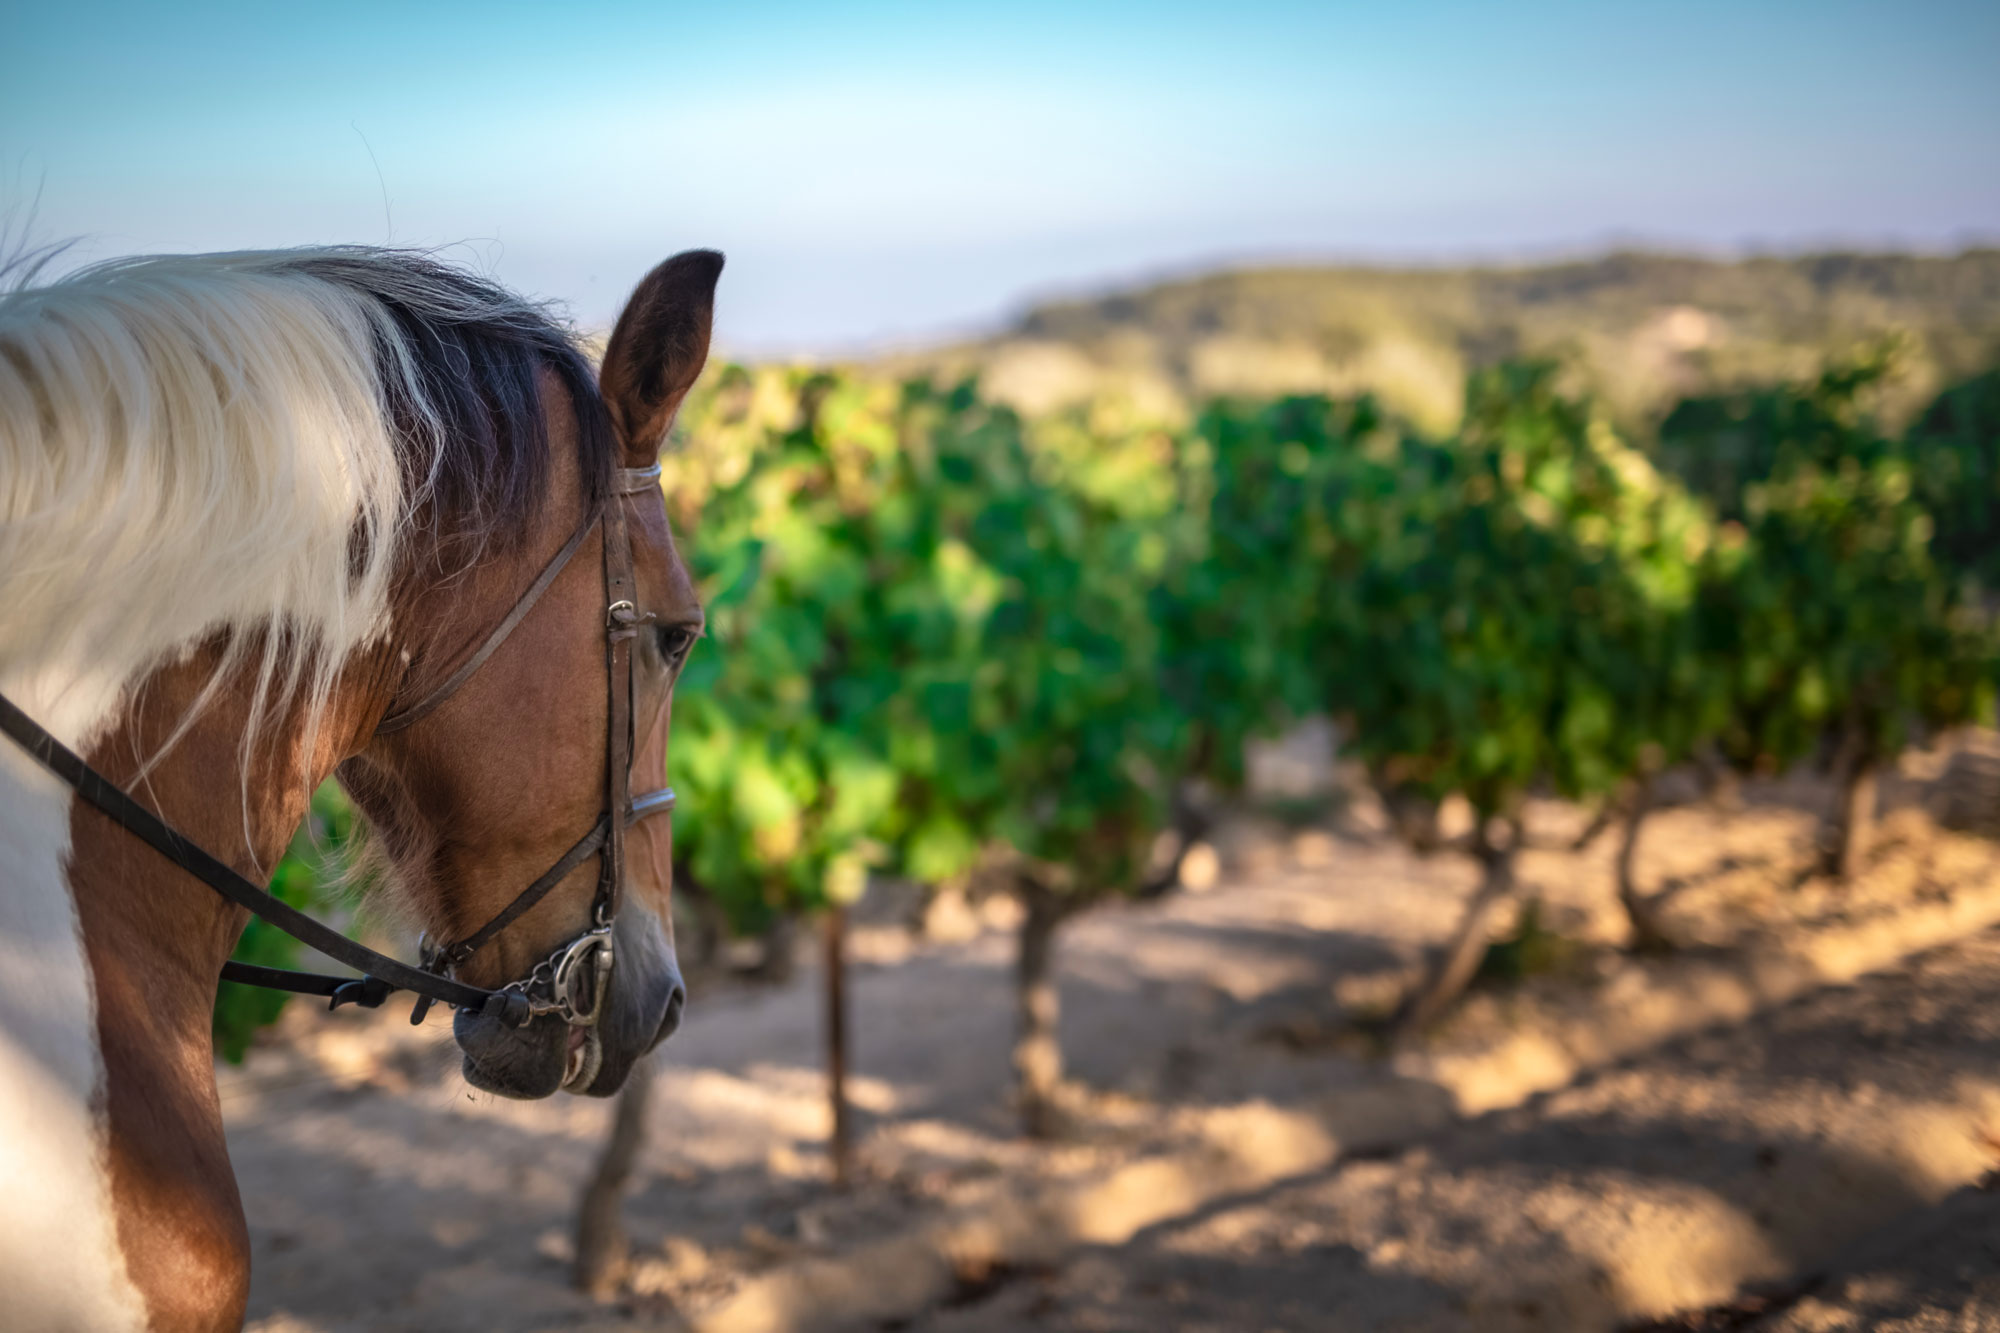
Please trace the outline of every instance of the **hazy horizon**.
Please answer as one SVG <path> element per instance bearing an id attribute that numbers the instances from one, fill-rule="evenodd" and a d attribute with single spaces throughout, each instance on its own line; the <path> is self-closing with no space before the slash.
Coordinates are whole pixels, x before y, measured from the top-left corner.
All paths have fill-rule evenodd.
<path id="1" fill-rule="evenodd" d="M 1801 238 L 1791 244 L 1700 245 L 1650 241 L 1643 237 L 1619 235 L 1574 245 L 1558 242 L 1509 250 L 1479 250 L 1397 253 L 1281 251 L 1205 254 L 1123 272 L 1105 272 L 1073 282 L 1031 286 L 989 313 L 950 324 L 856 339 L 846 344 L 792 347 L 779 344 L 747 349 L 756 356 L 856 355 L 928 348 L 1005 333 L 1036 309 L 1070 303 L 1084 303 L 1218 276 L 1284 269 L 1366 270 L 1380 273 L 1526 269 L 1590 263 L 1626 254 L 1660 258 L 1684 258 L 1724 264 L 1764 259 L 1788 260 L 1835 254 L 1948 258 L 2000 248 L 2000 230 L 1940 238 L 1935 245 L 1896 239 Z"/>
<path id="2" fill-rule="evenodd" d="M 996 330 L 1029 305 L 1216 270 L 1298 262 L 1412 266 L 1556 260 L 1625 249 L 1724 255 L 1837 249 L 1950 251 L 2000 236 L 2000 93 L 1984 62 L 2000 44 L 2000 11 L 1968 3 L 1592 5 L 1548 3 L 1505 13 L 1456 2 L 1378 9 L 1249 0 L 1220 14 L 1192 5 L 1013 6 L 1002 12 L 908 5 L 546 8 L 457 2 L 416 11 L 363 0 L 334 11 L 86 3 L 22 14 L 0 62 L 0 214 L 17 242 L 81 239 L 76 256 L 354 241 L 440 247 L 601 327 L 645 268 L 671 250 L 709 244 L 730 253 L 718 337 L 738 353 L 843 352 L 918 344 Z"/>

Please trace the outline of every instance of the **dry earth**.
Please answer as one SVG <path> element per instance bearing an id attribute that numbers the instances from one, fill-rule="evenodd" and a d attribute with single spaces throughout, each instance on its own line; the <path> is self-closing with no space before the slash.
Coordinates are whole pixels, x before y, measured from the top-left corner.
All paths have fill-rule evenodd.
<path id="1" fill-rule="evenodd" d="M 1819 1273 L 1859 1236 L 1939 1233 L 1783 1312 L 1766 1326 L 1804 1331 L 1871 1327 L 1881 1308 L 1957 1307 L 2000 1324 L 2000 1206 L 1978 1193 L 1940 1208 L 1965 1224 L 1940 1228 L 1925 1211 L 2000 1160 L 2000 938 L 1990 934 L 1929 954 L 1913 968 L 1824 993 L 1729 1031 L 1708 1034 L 1565 1089 L 1533 1105 L 1457 1127 L 1387 1161 L 1350 1160 L 1154 1228 L 1124 1245 L 1089 1252 L 1053 1271 L 1024 1274 L 918 1325 L 938 1333 L 1033 1327 L 1067 1330 L 1397 1329 L 1586 1330 L 1730 1298 L 1742 1286 Z"/>
<path id="2" fill-rule="evenodd" d="M 1935 829 L 1920 808 L 1937 764 L 1919 755 L 1884 793 L 1893 810 L 1866 876 L 1848 890 L 1799 879 L 1824 791 L 1809 781 L 1753 785 L 1739 810 L 1668 810 L 1650 824 L 1640 867 L 1691 953 L 1660 961 L 1622 959 L 1607 838 L 1583 853 L 1530 852 L 1522 869 L 1546 924 L 1570 942 L 1551 973 L 1479 994 L 1427 1052 L 1387 1061 L 1350 1022 L 1380 1008 L 1449 925 L 1472 871 L 1449 856 L 1420 861 L 1389 843 L 1363 803 L 1327 827 L 1297 832 L 1245 820 L 1218 841 L 1225 873 L 1212 891 L 1104 910 L 1075 924 L 1062 943 L 1065 1048 L 1083 1092 L 1071 1141 L 1041 1149 L 1016 1138 L 1006 1104 L 1009 940 L 994 920 L 961 941 L 917 943 L 895 926 L 859 930 L 853 997 L 864 1179 L 844 1194 L 826 1185 L 815 976 L 761 991 L 719 981 L 697 989 L 687 1026 L 665 1050 L 646 1149 L 628 1209 L 636 1256 L 622 1300 L 598 1306 L 567 1290 L 570 1211 L 610 1112 L 594 1101 L 510 1104 L 467 1092 L 440 1021 L 413 1030 L 396 1014 L 323 1016 L 300 1005 L 242 1069 L 224 1070 L 222 1095 L 256 1249 L 250 1327 L 267 1332 L 729 1326 L 758 1280 L 1044 1189 L 1220 1146 L 1247 1157 L 1299 1119 L 1366 1105 L 1380 1140 L 1419 1145 L 1345 1155 L 1174 1211 L 1147 1200 L 1137 1229 L 1083 1225 L 1108 1243 L 1053 1251 L 1031 1264 L 959 1255 L 957 1288 L 941 1309 L 909 1309 L 898 1326 L 944 1329 L 1591 1328 L 1736 1301 L 1688 1327 L 1751 1327 L 1743 1291 L 1780 1283 L 1761 1328 L 1986 1327 L 1995 1315 L 1996 1196 L 1961 1189 L 1993 1168 L 2000 1112 L 2000 936 L 1978 933 L 1851 985 L 1818 988 L 1746 1019 L 1626 1051 L 1600 1070 L 1487 1057 L 1473 1080 L 1438 1071 L 1584 1015 L 1615 1034 L 1621 996 L 1644 990 L 1653 1009 L 1709 960 L 1754 958 L 1799 937 L 1891 936 L 1906 916 L 2000 887 L 2000 851 Z M 1583 812 L 1550 805 L 1532 816 L 1550 841 L 1581 828 Z"/>

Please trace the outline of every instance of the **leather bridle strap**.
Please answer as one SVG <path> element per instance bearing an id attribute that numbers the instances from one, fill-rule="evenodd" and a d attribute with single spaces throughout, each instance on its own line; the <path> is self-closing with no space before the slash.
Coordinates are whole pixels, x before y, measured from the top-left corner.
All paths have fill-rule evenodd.
<path id="1" fill-rule="evenodd" d="M 430 711 L 469 676 L 517 623 L 591 530 L 602 524 L 603 582 L 605 601 L 607 720 L 606 777 L 607 805 L 598 822 L 552 867 L 471 935 L 436 949 L 430 960 L 433 967 L 457 967 L 539 902 L 591 854 L 602 851 L 599 885 L 593 904 L 592 927 L 607 926 L 616 912 L 622 874 L 625 827 L 644 815 L 673 807 L 670 788 L 648 794 L 644 811 L 634 809 L 629 798 L 629 773 L 633 743 L 631 714 L 632 688 L 630 647 L 644 618 L 634 604 L 636 582 L 622 495 L 638 493 L 658 483 L 660 466 L 615 471 L 614 494 L 587 516 L 575 534 L 474 660 L 407 712 Z"/>
<path id="2" fill-rule="evenodd" d="M 605 841 L 607 820 L 602 818 L 561 859 L 484 926 L 443 953 L 454 962 L 462 961 L 538 903 L 579 865 L 602 847 Z M 672 788 L 662 788 L 633 803 L 619 823 L 622 829 L 628 829 L 650 815 L 671 811 L 677 801 Z"/>
<path id="3" fill-rule="evenodd" d="M 476 951 L 538 903 L 582 863 L 601 848 L 605 840 L 607 819 L 601 819 L 547 871 L 483 926 L 462 940 L 438 950 L 438 958 L 452 966 L 462 965 Z"/>
<path id="4" fill-rule="evenodd" d="M 254 986 L 332 998 L 332 1009 L 351 1002 L 373 1009 L 398 989 L 370 975 L 354 978 L 282 969 L 230 960 L 224 963 L 221 979 Z M 454 948 L 438 951 L 440 962 L 461 962 L 529 910 L 602 845 L 604 829 L 601 820 L 563 858 L 491 921 Z M 672 811 L 677 801 L 672 788 L 661 788 L 633 801 L 622 823 L 628 829 L 651 815 Z M 418 1019 L 436 997 L 427 994 L 418 1011 Z"/>
<path id="5" fill-rule="evenodd" d="M 255 886 L 242 875 L 184 837 L 81 758 L 4 696 L 0 696 L 0 730 L 96 809 L 225 898 L 323 954 L 368 975 L 355 979 L 314 978 L 314 984 L 332 987 L 307 992 L 334 995 L 338 1004 L 342 999 L 338 986 L 374 979 L 378 986 L 348 993 L 344 998 L 378 1005 L 389 989 L 404 989 L 458 1007 L 484 1010 L 493 1002 L 510 1011 L 517 1000 L 525 1008 L 525 997 L 479 988 L 415 968 L 351 940 Z"/>
<path id="6" fill-rule="evenodd" d="M 620 495 L 611 498 L 604 510 L 603 561 L 606 608 L 607 743 L 606 754 L 606 835 L 593 923 L 608 926 L 618 911 L 624 868 L 625 825 L 621 816 L 629 807 L 630 762 L 634 741 L 632 647 L 640 624 L 647 618 L 636 607 L 636 583 L 626 510 L 621 497 L 648 483 L 622 473 L 619 477 Z M 657 478 L 658 465 L 648 470 Z"/>
<path id="7" fill-rule="evenodd" d="M 593 509 L 585 517 L 573 534 L 520 597 L 507 615 L 488 635 L 477 650 L 448 677 L 414 703 L 385 716 L 375 729 L 378 735 L 398 731 L 423 718 L 445 702 L 477 672 L 525 618 L 579 549 L 597 523 L 601 510 Z"/>

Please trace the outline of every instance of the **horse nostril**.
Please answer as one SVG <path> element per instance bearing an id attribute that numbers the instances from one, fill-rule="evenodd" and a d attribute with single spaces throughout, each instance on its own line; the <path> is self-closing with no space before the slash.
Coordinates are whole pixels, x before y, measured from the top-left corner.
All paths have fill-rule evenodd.
<path id="1" fill-rule="evenodd" d="M 661 1024 L 653 1044 L 657 1045 L 672 1036 L 680 1024 L 685 1004 L 686 994 L 685 987 L 677 979 L 672 988 Z"/>

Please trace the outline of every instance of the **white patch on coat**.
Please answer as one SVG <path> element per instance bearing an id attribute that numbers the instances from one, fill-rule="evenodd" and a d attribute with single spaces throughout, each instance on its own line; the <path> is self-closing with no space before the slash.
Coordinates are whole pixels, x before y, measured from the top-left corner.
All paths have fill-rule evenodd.
<path id="1" fill-rule="evenodd" d="M 399 345 L 387 307 L 347 287 L 299 271 L 300 252 L 178 256 L 119 261 L 39 287 L 0 293 L 0 620 L 0 676 L 83 663 L 128 685 L 197 641 L 229 629 L 232 654 L 263 644 L 263 685 L 302 688 L 315 714 L 343 660 L 385 628 L 388 585 L 408 529 L 405 487 L 374 348 Z M 300 637 L 309 652 L 278 657 L 280 628 Z M 420 382 L 388 369 L 424 402 Z"/>
<path id="2" fill-rule="evenodd" d="M 127 1273 L 112 1211 L 102 1118 L 104 1069 L 96 1035 L 96 1008 L 82 935 L 65 874 L 71 792 L 14 745 L 0 739 L 0 1293 L 8 1330 L 106 1331 L 144 1328 L 147 1310 Z M 116 701 L 115 684 L 99 681 L 56 692 L 19 677 L 0 677 L 0 691 L 26 708 L 44 710 L 42 720 L 72 745 L 85 738 Z"/>

